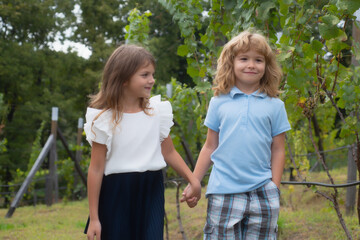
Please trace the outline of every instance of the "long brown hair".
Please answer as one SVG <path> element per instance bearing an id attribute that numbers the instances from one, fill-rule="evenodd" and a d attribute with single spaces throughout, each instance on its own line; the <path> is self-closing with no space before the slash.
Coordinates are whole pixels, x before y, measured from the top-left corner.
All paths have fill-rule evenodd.
<path id="1" fill-rule="evenodd" d="M 275 54 L 272 50 L 264 36 L 258 33 L 253 33 L 249 31 L 244 31 L 230 40 L 224 47 L 218 60 L 217 70 L 214 82 L 214 86 L 213 88 L 215 96 L 229 93 L 236 81 L 234 70 L 234 59 L 239 53 L 254 50 L 265 57 L 265 72 L 263 77 L 260 81 L 259 92 L 263 92 L 272 97 L 277 97 L 279 93 L 278 87 L 282 77 L 282 71 L 276 60 Z"/>
<path id="2" fill-rule="evenodd" d="M 103 110 L 96 116 L 95 120 L 104 112 L 108 110 L 112 110 L 112 120 L 115 124 L 115 126 L 120 122 L 124 107 L 122 101 L 124 88 L 124 84 L 129 81 L 138 69 L 149 64 L 156 65 L 155 60 L 151 53 L 142 47 L 134 45 L 122 45 L 115 50 L 108 59 L 104 68 L 101 87 L 99 92 L 94 95 L 90 95 L 90 107 Z M 148 113 L 149 107 L 149 99 L 145 98 L 141 98 L 140 105 L 141 109 L 146 113 Z"/>

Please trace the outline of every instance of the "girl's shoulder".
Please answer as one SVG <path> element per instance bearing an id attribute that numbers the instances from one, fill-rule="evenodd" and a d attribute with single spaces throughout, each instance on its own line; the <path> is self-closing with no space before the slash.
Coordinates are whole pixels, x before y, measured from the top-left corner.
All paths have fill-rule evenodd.
<path id="1" fill-rule="evenodd" d="M 156 113 L 163 114 L 171 114 L 172 116 L 172 107 L 170 102 L 168 101 L 162 101 L 161 99 L 161 95 L 157 95 L 152 97 L 149 99 L 150 108 L 152 108 L 154 109 Z"/>
<path id="2" fill-rule="evenodd" d="M 112 115 L 111 110 L 105 110 L 88 107 L 86 112 L 85 119 L 86 117 L 86 122 L 89 123 L 93 122 L 104 123 L 108 124 L 110 121 L 112 117 Z"/>
<path id="3" fill-rule="evenodd" d="M 84 131 L 86 135 L 86 138 L 92 147 L 92 142 L 94 141 L 101 144 L 105 144 L 107 147 L 107 155 L 106 153 L 107 159 L 111 151 L 112 132 L 111 118 L 112 114 L 110 110 L 102 110 L 88 107 L 85 115 L 86 121 L 84 125 Z"/>
<path id="4" fill-rule="evenodd" d="M 169 135 L 171 127 L 173 126 L 173 118 L 172 107 L 169 101 L 161 101 L 161 95 L 157 95 L 149 99 L 150 105 L 150 107 L 154 109 L 155 115 L 156 113 L 159 117 L 160 123 L 160 142 L 162 142 Z"/>

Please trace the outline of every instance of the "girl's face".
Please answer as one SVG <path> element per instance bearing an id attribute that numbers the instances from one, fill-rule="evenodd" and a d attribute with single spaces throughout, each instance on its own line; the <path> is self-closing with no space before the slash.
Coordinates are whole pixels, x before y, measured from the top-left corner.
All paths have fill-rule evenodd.
<path id="1" fill-rule="evenodd" d="M 236 86 L 242 91 L 246 93 L 251 93 L 257 90 L 259 86 L 261 80 L 264 75 L 265 71 L 265 57 L 259 53 L 253 50 L 250 50 L 246 52 L 240 52 L 234 59 L 234 70 L 236 81 Z"/>
<path id="2" fill-rule="evenodd" d="M 138 69 L 128 82 L 124 83 L 124 89 L 127 96 L 131 96 L 135 98 L 149 98 L 151 93 L 151 90 L 155 82 L 154 77 L 155 70 L 154 66 L 150 63 L 145 65 Z"/>

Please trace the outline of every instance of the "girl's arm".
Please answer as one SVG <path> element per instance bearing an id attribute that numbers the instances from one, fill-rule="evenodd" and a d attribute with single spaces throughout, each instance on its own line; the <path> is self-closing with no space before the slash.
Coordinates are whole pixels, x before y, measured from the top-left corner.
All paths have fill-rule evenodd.
<path id="1" fill-rule="evenodd" d="M 195 167 L 194 174 L 197 178 L 200 182 L 201 181 L 207 172 L 211 165 L 211 155 L 215 150 L 218 146 L 219 138 L 219 133 L 215 131 L 208 128 L 208 131 L 206 140 L 204 145 L 201 150 Z"/>
<path id="2" fill-rule="evenodd" d="M 92 142 L 91 160 L 88 171 L 88 178 L 87 182 L 88 196 L 89 207 L 90 217 L 90 221 L 87 233 L 88 240 L 92 240 L 96 238 L 97 240 L 101 240 L 101 226 L 98 215 L 98 208 L 100 191 L 105 165 L 107 148 L 106 145 L 100 144 Z"/>
<path id="3" fill-rule="evenodd" d="M 272 176 L 272 180 L 280 189 L 281 179 L 285 163 L 285 133 L 282 133 L 278 135 L 274 137 L 273 136 L 273 141 L 271 147 L 271 164 Z"/>
<path id="4" fill-rule="evenodd" d="M 179 154 L 174 147 L 172 140 L 170 136 L 169 136 L 162 142 L 161 147 L 162 153 L 166 162 L 181 176 L 188 181 L 191 186 L 191 193 L 189 193 L 189 197 L 193 198 L 195 197 L 198 199 L 202 198 L 201 197 L 201 187 L 200 183 L 196 177 L 195 177 L 182 158 Z"/>

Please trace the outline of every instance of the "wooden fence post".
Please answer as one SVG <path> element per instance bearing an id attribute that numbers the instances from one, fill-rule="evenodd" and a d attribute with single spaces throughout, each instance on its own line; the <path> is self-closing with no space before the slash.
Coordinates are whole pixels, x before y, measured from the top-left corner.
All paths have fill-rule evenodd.
<path id="1" fill-rule="evenodd" d="M 352 148 L 357 146 L 353 145 L 349 145 L 348 154 L 348 162 L 347 181 L 348 183 L 353 182 L 357 180 L 357 167 L 353 158 L 352 152 Z M 355 203 L 356 199 L 356 186 L 354 186 L 346 188 L 346 204 L 345 202 L 346 208 L 346 215 L 352 215 L 354 212 Z"/>
<path id="2" fill-rule="evenodd" d="M 76 155 L 75 160 L 76 158 L 77 163 L 80 163 L 82 155 L 82 149 L 81 151 L 82 144 L 82 140 L 83 124 L 83 118 L 79 118 L 78 120 L 78 124 L 77 141 L 77 146 Z"/>
<path id="3" fill-rule="evenodd" d="M 51 133 L 54 137 L 54 140 L 52 146 L 50 150 L 49 159 L 49 173 L 47 177 L 46 188 L 46 202 L 47 206 L 51 206 L 53 202 L 53 200 L 58 203 L 58 188 L 57 167 L 56 163 L 57 159 L 56 144 L 57 131 L 58 111 L 58 107 L 54 107 L 53 106 L 52 111 Z M 55 190 L 55 195 L 53 198 L 53 193 Z"/>
<path id="4" fill-rule="evenodd" d="M 11 203 L 10 207 L 5 217 L 10 218 L 13 214 L 15 210 L 19 203 L 32 180 L 32 179 L 35 175 L 36 172 L 40 167 L 46 156 L 50 150 L 51 146 L 52 145 L 54 140 L 54 136 L 50 135 L 47 140 L 39 155 L 31 169 L 25 180 L 22 184 L 18 192 L 17 192 L 15 197 Z"/>
<path id="5" fill-rule="evenodd" d="M 82 141 L 83 123 L 83 118 L 79 118 L 78 121 L 78 129 L 77 134 L 76 149 L 75 160 L 77 165 L 80 166 L 80 162 L 82 157 L 82 148 L 81 148 L 83 145 Z M 76 187 L 79 181 L 79 175 L 75 175 L 74 180 L 74 187 Z M 82 189 L 80 193 L 83 197 L 85 194 L 85 193 Z M 73 199 L 75 199 L 75 190 L 73 194 Z M 76 170 L 75 168 L 75 172 L 76 174 Z"/>

